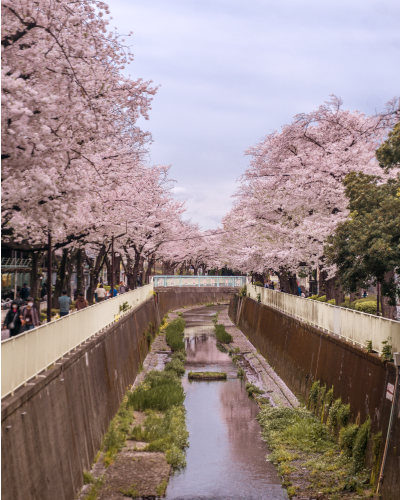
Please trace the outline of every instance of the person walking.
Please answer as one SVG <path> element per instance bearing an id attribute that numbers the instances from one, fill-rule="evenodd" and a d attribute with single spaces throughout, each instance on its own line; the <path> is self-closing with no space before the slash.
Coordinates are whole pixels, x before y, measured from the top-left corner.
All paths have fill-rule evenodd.
<path id="1" fill-rule="evenodd" d="M 25 331 L 31 330 L 40 325 L 40 323 L 36 309 L 32 306 L 34 305 L 32 297 L 28 297 L 26 306 L 22 308 L 20 315 L 21 324 Z"/>
<path id="2" fill-rule="evenodd" d="M 80 291 L 77 299 L 75 302 L 75 309 L 79 311 L 85 308 L 89 305 L 87 301 L 84 297 L 84 293 Z"/>
<path id="3" fill-rule="evenodd" d="M 58 298 L 59 303 L 60 313 L 60 317 L 62 317 L 68 315 L 69 313 L 71 303 L 71 299 L 67 294 L 67 290 L 63 290 L 62 292 L 62 296 Z"/>
<path id="4" fill-rule="evenodd" d="M 24 283 L 22 288 L 19 293 L 20 293 L 20 298 L 24 301 L 26 301 L 28 299 L 29 295 L 29 288 L 27 287 L 27 283 Z"/>
<path id="5" fill-rule="evenodd" d="M 19 314 L 19 308 L 17 303 L 13 302 L 10 309 L 8 311 L 3 324 L 3 329 L 8 329 L 10 332 L 10 337 L 18 335 L 20 330 L 21 322 Z"/>
<path id="6" fill-rule="evenodd" d="M 119 294 L 122 294 L 126 292 L 126 288 L 123 282 L 121 282 L 119 288 Z"/>
<path id="7" fill-rule="evenodd" d="M 103 286 L 103 284 L 100 284 L 99 288 L 97 290 L 97 298 L 98 302 L 100 302 L 104 301 L 106 295 L 106 291 Z"/>

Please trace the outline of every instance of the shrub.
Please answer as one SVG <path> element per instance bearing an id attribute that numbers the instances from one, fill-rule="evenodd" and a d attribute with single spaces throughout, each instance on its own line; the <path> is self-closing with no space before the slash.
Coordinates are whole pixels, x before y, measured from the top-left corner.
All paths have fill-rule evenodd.
<path id="1" fill-rule="evenodd" d="M 183 389 L 180 380 L 176 375 L 174 370 L 160 372 L 153 370 L 147 374 L 142 385 L 128 395 L 128 403 L 135 410 L 139 410 L 143 411 L 149 409 L 160 411 L 165 411 L 174 406 L 182 405 L 185 397 Z"/>
<path id="2" fill-rule="evenodd" d="M 260 394 L 264 394 L 265 391 L 259 388 L 253 384 L 251 383 L 246 383 L 246 387 L 245 385 L 246 390 L 249 395 Z"/>
<path id="3" fill-rule="evenodd" d="M 183 376 L 185 372 L 185 370 L 184 365 L 180 359 L 174 358 L 176 359 L 173 359 L 165 365 L 165 369 L 168 373 L 168 371 L 172 371 L 178 376 Z"/>
<path id="4" fill-rule="evenodd" d="M 319 295 L 314 295 L 307 297 L 312 300 L 317 300 L 318 296 Z"/>
<path id="5" fill-rule="evenodd" d="M 188 440 L 189 434 L 186 428 L 185 415 L 185 409 L 181 406 L 175 406 L 168 410 L 164 416 L 158 416 L 154 413 L 150 413 L 143 425 L 144 429 L 141 434 L 140 438 L 148 442 L 147 451 L 160 451 L 166 453 L 166 459 L 174 468 L 183 467 L 186 463 L 183 451 L 188 445 Z"/>
<path id="6" fill-rule="evenodd" d="M 346 456 L 350 458 L 352 455 L 354 443 L 358 432 L 359 426 L 356 424 L 352 424 L 348 426 L 341 429 L 339 439 L 340 448 Z"/>
<path id="7" fill-rule="evenodd" d="M 331 299 L 326 302 L 333 305 L 337 304 L 336 303 L 335 299 Z"/>
<path id="8" fill-rule="evenodd" d="M 263 286 L 263 285 L 260 281 L 256 281 L 254 284 L 254 286 L 264 287 Z"/>
<path id="9" fill-rule="evenodd" d="M 239 291 L 239 295 L 243 297 L 246 297 L 247 295 L 247 287 L 245 284 Z"/>
<path id="10" fill-rule="evenodd" d="M 223 343 L 228 343 L 232 342 L 233 339 L 231 335 L 227 332 L 226 331 L 224 325 L 218 324 L 216 324 L 214 328 L 215 329 L 215 333 L 217 340 Z"/>
<path id="11" fill-rule="evenodd" d="M 321 296 L 315 299 L 315 300 L 323 302 L 326 302 L 326 295 L 322 295 L 324 296 Z"/>
<path id="12" fill-rule="evenodd" d="M 353 460 L 354 472 L 359 472 L 364 467 L 365 461 L 366 450 L 368 442 L 370 432 L 371 422 L 369 416 L 366 421 L 360 426 L 353 444 Z"/>
<path id="13" fill-rule="evenodd" d="M 362 301 L 357 301 L 355 305 L 355 310 L 370 314 L 376 314 L 377 310 L 377 305 L 376 301 L 366 301 L 360 302 Z"/>
<path id="14" fill-rule="evenodd" d="M 183 334 L 186 322 L 183 318 L 179 317 L 168 324 L 166 328 L 166 341 L 173 351 L 177 351 L 184 350 L 185 346 L 183 338 L 184 336 Z"/>

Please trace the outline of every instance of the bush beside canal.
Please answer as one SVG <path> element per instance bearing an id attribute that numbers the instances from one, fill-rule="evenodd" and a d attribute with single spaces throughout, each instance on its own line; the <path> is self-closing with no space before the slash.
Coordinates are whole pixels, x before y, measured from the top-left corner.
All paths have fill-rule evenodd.
<path id="1" fill-rule="evenodd" d="M 306 496 L 311 498 L 323 493 L 328 499 L 352 498 L 354 494 L 373 497 L 373 490 L 365 491 L 369 487 L 373 487 L 373 479 L 370 480 L 370 473 L 365 466 L 366 449 L 370 436 L 370 418 L 361 425 L 349 423 L 350 407 L 339 400 L 333 400 L 333 389 L 326 391 L 326 387 L 320 387 L 319 382 L 314 382 L 308 403 L 308 408 L 288 408 L 263 406 L 257 418 L 262 428 L 262 435 L 272 452 L 267 458 L 278 465 L 279 471 L 284 478 L 284 484 L 288 489 L 289 496 Z M 379 461 L 380 440 L 375 455 Z"/>
<path id="2" fill-rule="evenodd" d="M 183 318 L 179 317 L 179 318 L 175 319 L 168 323 L 165 329 L 166 337 L 166 341 L 173 351 L 181 351 L 185 349 L 184 338 L 184 330 L 186 322 Z"/>

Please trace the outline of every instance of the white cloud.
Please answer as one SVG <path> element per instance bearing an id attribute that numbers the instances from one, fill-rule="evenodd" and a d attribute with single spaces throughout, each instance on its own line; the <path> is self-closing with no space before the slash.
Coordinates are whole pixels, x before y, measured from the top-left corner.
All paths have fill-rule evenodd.
<path id="1" fill-rule="evenodd" d="M 398 0 L 313 0 L 276 2 L 271 0 L 205 0 L 201 2 L 192 0 L 111 0 L 109 4 L 114 25 L 122 32 L 135 32 L 131 39 L 136 61 L 125 71 L 134 78 L 150 79 L 161 86 L 154 99 L 149 122 L 142 120 L 139 125 L 153 134 L 154 142 L 151 147 L 151 162 L 172 165 L 171 176 L 179 182 L 174 194 L 181 199 L 187 199 L 188 215 L 205 228 L 217 226 L 224 211 L 230 207 L 236 179 L 242 174 L 249 160 L 242 152 L 266 134 L 289 122 L 295 114 L 312 110 L 334 94 L 343 98 L 346 107 L 372 113 L 397 94 L 400 77 L 400 37 L 398 26 L 400 7 Z"/>

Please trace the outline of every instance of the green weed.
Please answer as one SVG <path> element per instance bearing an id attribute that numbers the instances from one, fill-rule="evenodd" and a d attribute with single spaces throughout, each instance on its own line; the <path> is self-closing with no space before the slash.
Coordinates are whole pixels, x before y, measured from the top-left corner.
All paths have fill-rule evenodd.
<path id="1" fill-rule="evenodd" d="M 86 494 L 85 500 L 97 500 L 98 496 L 98 493 L 100 489 L 103 485 L 105 481 L 104 476 L 98 477 L 100 478 L 95 479 L 87 495 Z"/>
<path id="2" fill-rule="evenodd" d="M 166 341 L 173 351 L 177 351 L 184 350 L 185 346 L 183 338 L 184 336 L 183 334 L 186 322 L 183 318 L 179 317 L 168 324 L 165 330 L 166 334 Z"/>
<path id="3" fill-rule="evenodd" d="M 83 471 L 83 477 L 85 486 L 87 484 L 93 484 L 95 482 L 95 478 L 94 477 L 91 473 L 87 471 Z"/>
<path id="4" fill-rule="evenodd" d="M 226 331 L 224 325 L 218 324 L 216 324 L 214 328 L 216 337 L 218 341 L 219 341 L 226 344 L 232 342 L 233 339 L 231 335 L 227 332 Z"/>
<path id="5" fill-rule="evenodd" d="M 132 498 L 138 498 L 140 495 L 139 490 L 138 492 L 137 486 L 138 485 L 134 484 L 128 489 L 124 489 L 122 488 L 119 490 L 124 496 Z"/>
<path id="6" fill-rule="evenodd" d="M 189 372 L 188 377 L 189 379 L 202 380 L 226 380 L 227 378 L 227 374 L 223 372 Z"/>
<path id="7" fill-rule="evenodd" d="M 165 479 L 157 486 L 156 487 L 156 492 L 158 497 L 162 497 L 165 496 L 166 488 L 167 490 L 168 483 L 166 479 Z"/>
<path id="8" fill-rule="evenodd" d="M 144 411 L 148 409 L 160 411 L 165 411 L 173 406 L 177 406 L 182 405 L 185 397 L 183 389 L 180 380 L 173 370 L 160 372 L 153 370 L 147 374 L 142 384 L 128 395 L 128 403 L 135 410 L 139 410 Z"/>

